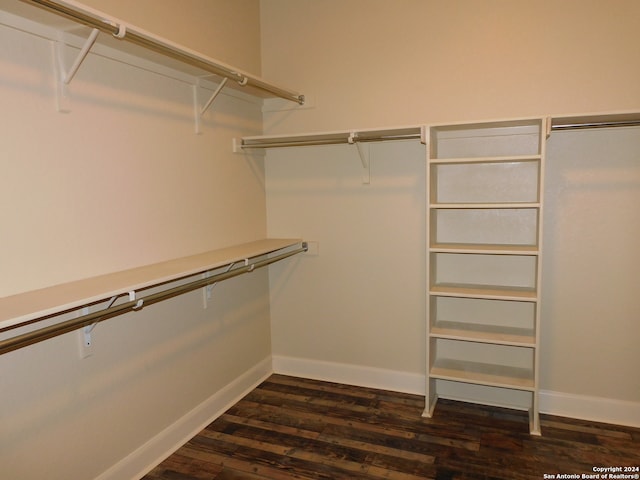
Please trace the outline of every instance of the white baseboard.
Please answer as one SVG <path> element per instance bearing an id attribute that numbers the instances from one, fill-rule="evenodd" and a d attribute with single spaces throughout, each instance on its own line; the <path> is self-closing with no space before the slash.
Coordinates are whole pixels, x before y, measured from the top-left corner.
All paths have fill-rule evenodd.
<path id="1" fill-rule="evenodd" d="M 570 394 L 552 391 L 540 391 L 540 411 L 547 414 L 582 419 L 593 421 L 635 427 L 640 428 L 640 402 L 623 401 L 609 398 Z"/>
<path id="2" fill-rule="evenodd" d="M 425 391 L 425 380 L 423 375 L 376 368 L 284 356 L 273 356 L 273 372 L 282 374 L 320 380 L 422 395 Z M 640 427 L 640 402 L 622 401 L 608 398 L 569 394 L 552 391 L 540 391 L 540 412 L 548 414 L 627 426 Z M 453 392 L 443 392 L 442 398 L 447 398 L 476 403 L 487 403 L 502 406 L 506 406 L 502 401 L 474 397 L 478 392 L 471 389 L 465 389 L 462 384 L 460 388 L 464 395 Z"/>
<path id="3" fill-rule="evenodd" d="M 108 480 L 139 479 L 179 448 L 263 381 L 272 373 L 272 366 L 271 357 L 267 357 L 174 423 L 97 477 L 95 480 Z"/>
<path id="4" fill-rule="evenodd" d="M 423 395 L 425 391 L 425 384 L 424 375 L 377 368 L 323 361 L 273 355 L 273 372 L 281 374 L 352 385 Z"/>

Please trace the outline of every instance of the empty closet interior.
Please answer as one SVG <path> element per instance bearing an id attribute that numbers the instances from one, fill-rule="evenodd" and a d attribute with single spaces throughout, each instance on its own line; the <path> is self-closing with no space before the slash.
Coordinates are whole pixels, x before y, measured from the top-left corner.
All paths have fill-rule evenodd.
<path id="1" fill-rule="evenodd" d="M 531 435 L 543 435 L 541 412 L 639 427 L 640 384 L 636 373 L 640 310 L 638 283 L 640 220 L 640 98 L 637 88 L 637 2 L 620 0 L 620 11 L 597 5 L 519 2 L 486 11 L 471 0 L 460 10 L 448 2 L 379 2 L 376 9 L 357 9 L 362 0 L 347 0 L 361 15 L 338 16 L 342 1 L 207 2 L 193 9 L 164 4 L 63 0 L 0 0 L 0 127 L 3 151 L 0 161 L 0 266 L 0 463 L 12 478 L 138 478 L 273 372 L 423 395 L 425 420 L 438 415 L 438 398 L 528 410 Z"/>

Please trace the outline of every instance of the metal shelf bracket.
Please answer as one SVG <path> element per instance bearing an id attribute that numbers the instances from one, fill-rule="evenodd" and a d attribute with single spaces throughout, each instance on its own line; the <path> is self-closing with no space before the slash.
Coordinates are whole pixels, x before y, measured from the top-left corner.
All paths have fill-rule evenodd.
<path id="1" fill-rule="evenodd" d="M 369 145 L 365 146 L 357 140 L 358 135 L 357 132 L 350 132 L 348 139 L 348 143 L 356 146 L 362 165 L 363 169 L 362 182 L 365 185 L 369 185 L 371 180 L 371 175 L 370 154 Z"/>
<path id="2" fill-rule="evenodd" d="M 56 94 L 56 102 L 57 112 L 66 113 L 70 112 L 70 102 L 67 87 L 71 82 L 96 41 L 99 31 L 98 29 L 94 28 L 87 39 L 68 71 L 65 69 L 64 54 L 64 42 L 61 40 L 54 42 L 54 75 L 57 83 Z"/>
<path id="3" fill-rule="evenodd" d="M 202 134 L 201 122 L 202 124 L 202 117 L 210 107 L 221 92 L 228 80 L 225 76 L 202 108 L 200 106 L 199 95 L 200 81 L 199 77 L 197 82 L 193 87 L 194 114 L 195 122 L 195 134 Z"/>

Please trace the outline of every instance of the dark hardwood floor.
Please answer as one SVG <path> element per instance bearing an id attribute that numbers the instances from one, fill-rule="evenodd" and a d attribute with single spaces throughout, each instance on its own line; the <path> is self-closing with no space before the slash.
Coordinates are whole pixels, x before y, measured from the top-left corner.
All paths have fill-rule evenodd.
<path id="1" fill-rule="evenodd" d="M 564 478 L 558 475 L 595 475 L 594 467 L 640 467 L 640 429 L 631 428 L 544 415 L 541 419 L 543 435 L 539 437 L 528 434 L 528 415 L 524 412 L 439 399 L 434 418 L 421 418 L 424 402 L 423 397 L 412 395 L 283 376 L 273 375 L 146 476 L 144 480 L 168 480 L 359 479 L 436 480 L 488 479 L 525 479 Z"/>

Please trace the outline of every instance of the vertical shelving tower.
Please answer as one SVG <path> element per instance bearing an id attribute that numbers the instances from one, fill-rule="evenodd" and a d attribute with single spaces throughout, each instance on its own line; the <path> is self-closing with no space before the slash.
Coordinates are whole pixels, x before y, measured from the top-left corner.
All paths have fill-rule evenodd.
<path id="1" fill-rule="evenodd" d="M 530 411 L 530 433 L 540 435 L 538 395 L 539 381 L 540 299 L 541 272 L 543 189 L 546 123 L 543 119 L 433 126 L 428 129 L 427 168 L 427 240 L 428 244 L 427 343 L 428 355 L 425 416 L 432 416 L 438 396 L 524 408 Z"/>

